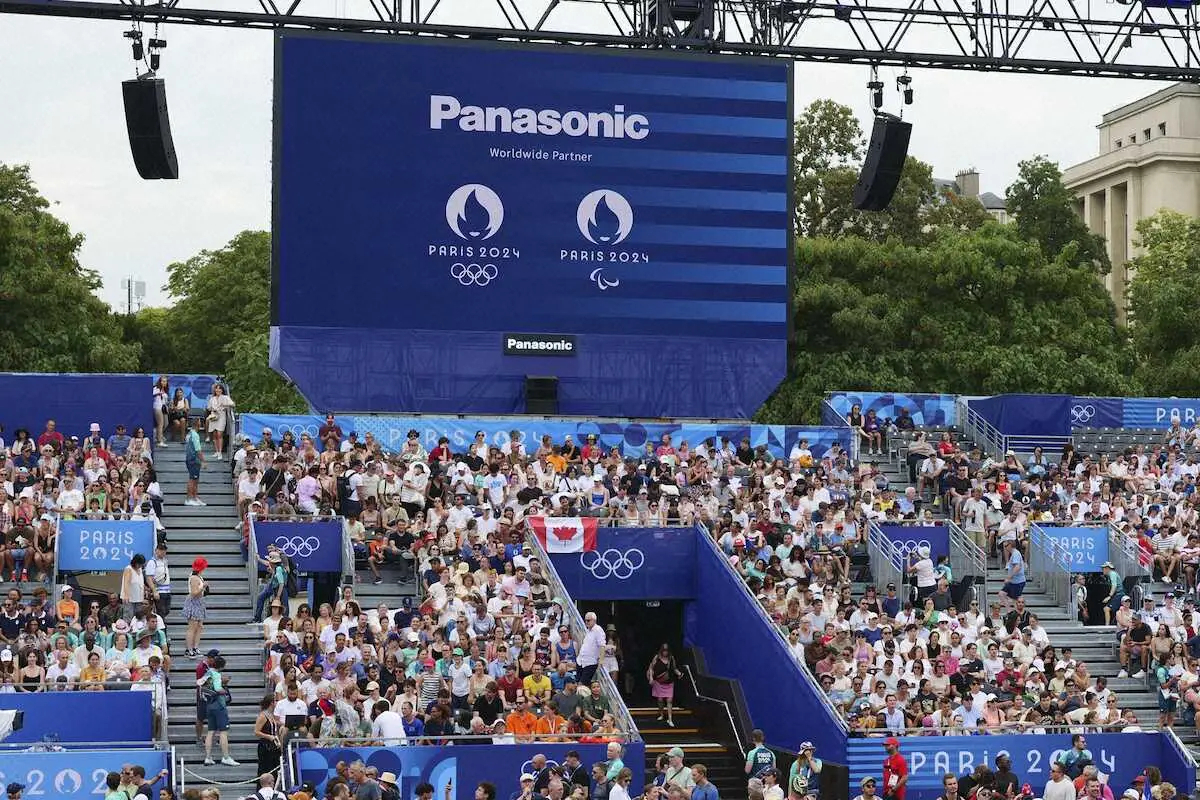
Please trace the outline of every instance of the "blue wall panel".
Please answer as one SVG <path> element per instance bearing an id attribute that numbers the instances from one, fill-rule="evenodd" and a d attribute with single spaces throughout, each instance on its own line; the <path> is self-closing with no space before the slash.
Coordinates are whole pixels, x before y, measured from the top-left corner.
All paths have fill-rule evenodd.
<path id="1" fill-rule="evenodd" d="M 99 422 L 103 436 L 109 436 L 117 424 L 125 424 L 130 434 L 138 426 L 143 426 L 153 437 L 152 380 L 148 375 L 124 374 L 56 374 L 4 373 L 0 376 L 0 422 L 5 428 L 5 441 L 11 442 L 17 428 L 27 428 L 35 439 L 44 429 L 47 419 L 54 418 L 59 431 L 65 436 L 78 435 L 81 439 L 87 436 L 91 422 Z"/>
<path id="2" fill-rule="evenodd" d="M 63 743 L 141 743 L 151 741 L 151 709 L 152 691 L 116 691 L 98 692 L 57 692 L 0 694 L 0 709 L 24 711 L 24 727 L 5 740 L 5 744 L 35 743 L 50 735 Z"/>

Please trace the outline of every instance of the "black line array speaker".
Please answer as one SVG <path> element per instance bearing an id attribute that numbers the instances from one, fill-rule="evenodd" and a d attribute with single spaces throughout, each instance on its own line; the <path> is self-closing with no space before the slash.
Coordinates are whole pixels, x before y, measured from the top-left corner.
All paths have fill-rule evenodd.
<path id="1" fill-rule="evenodd" d="M 876 114 L 868 151 L 854 191 L 853 203 L 856 209 L 870 211 L 880 211 L 888 206 L 898 185 L 906 158 L 912 125 L 892 115 L 880 112 Z"/>
<path id="2" fill-rule="evenodd" d="M 554 376 L 533 376 L 527 375 L 525 386 L 525 409 L 527 414 L 554 415 L 559 414 L 558 383 L 558 378 Z"/>
<path id="3" fill-rule="evenodd" d="M 122 88 L 128 135 L 133 159 L 139 175 L 144 179 L 178 179 L 178 165 L 170 127 L 165 90 L 165 81 L 161 79 L 135 79 L 122 82 Z"/>

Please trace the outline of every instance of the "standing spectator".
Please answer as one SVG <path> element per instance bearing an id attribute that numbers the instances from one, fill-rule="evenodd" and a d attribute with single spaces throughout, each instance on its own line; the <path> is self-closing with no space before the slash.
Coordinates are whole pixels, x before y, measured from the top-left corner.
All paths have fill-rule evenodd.
<path id="1" fill-rule="evenodd" d="M 214 446 L 214 458 L 219 461 L 223 459 L 224 438 L 234 404 L 232 400 L 225 392 L 224 386 L 219 383 L 214 383 L 211 394 L 207 402 L 207 415 L 205 422 Z"/>
<path id="2" fill-rule="evenodd" d="M 198 491 L 200 472 L 205 464 L 205 457 L 203 453 L 203 446 L 200 436 L 199 431 L 204 422 L 201 418 L 197 418 L 184 441 L 185 455 L 185 463 L 188 475 L 185 504 L 191 506 L 203 506 L 207 504 L 199 498 Z"/>
<path id="3" fill-rule="evenodd" d="M 154 417 L 155 444 L 160 447 L 166 444 L 165 433 L 170 393 L 169 378 L 165 375 L 160 375 L 154 384 L 152 392 L 152 405 Z"/>
<path id="4" fill-rule="evenodd" d="M 188 594 L 183 606 L 182 612 L 187 625 L 185 637 L 185 655 L 191 658 L 199 658 L 199 646 L 206 618 L 206 597 L 208 593 L 208 586 L 203 577 L 203 572 L 208 568 L 208 562 L 203 556 L 194 558 L 191 575 L 188 580 Z"/>
<path id="5" fill-rule="evenodd" d="M 719 800 L 719 794 L 716 786 L 709 781 L 707 777 L 707 768 L 702 764 L 694 764 L 691 769 L 694 785 L 690 796 L 692 800 Z"/>
<path id="6" fill-rule="evenodd" d="M 1077 795 L 1073 782 L 1067 775 L 1064 765 L 1055 761 L 1050 768 L 1050 778 L 1043 792 L 1043 800 L 1076 800 Z"/>
<path id="7" fill-rule="evenodd" d="M 666 772 L 665 787 L 677 786 L 686 793 L 690 792 L 695 783 L 690 769 L 684 765 L 685 751 L 677 746 L 671 748 L 667 753 L 669 761 Z"/>
<path id="8" fill-rule="evenodd" d="M 213 734 L 217 733 L 222 753 L 221 763 L 228 766 L 241 766 L 230 756 L 228 733 L 229 725 L 227 689 L 222 671 L 226 663 L 224 658 L 218 655 L 211 659 L 211 665 L 197 681 L 206 709 L 206 720 L 208 728 L 204 743 L 205 755 L 204 766 L 213 766 L 212 752 Z"/>
<path id="9" fill-rule="evenodd" d="M 883 742 L 887 754 L 883 766 L 884 800 L 904 800 L 906 795 L 906 785 L 909 776 L 907 763 L 900 751 L 900 741 L 894 737 L 889 737 Z"/>
<path id="10" fill-rule="evenodd" d="M 122 618 L 128 621 L 133 619 L 135 612 L 139 610 L 146 599 L 146 578 L 144 569 L 146 562 L 145 555 L 138 553 L 131 558 L 130 563 L 123 569 L 120 590 L 120 596 L 123 605 L 122 612 Z"/>
<path id="11" fill-rule="evenodd" d="M 580 648 L 578 664 L 580 669 L 579 678 L 581 685 L 590 685 L 607 643 L 604 630 L 597 623 L 597 618 L 594 612 L 588 612 L 585 616 L 585 634 Z"/>
<path id="12" fill-rule="evenodd" d="M 1018 543 L 1013 539 L 1004 541 L 1006 565 L 1007 572 L 1005 582 L 1000 592 L 1000 596 L 1002 608 L 1006 609 L 1010 600 L 1014 601 L 1022 595 L 1026 582 L 1025 563 Z"/>
<path id="13" fill-rule="evenodd" d="M 367 774 L 366 768 L 362 761 L 355 761 L 349 766 L 350 782 L 353 793 L 354 800 L 381 800 L 382 793 L 379 784 Z"/>
<path id="14" fill-rule="evenodd" d="M 1122 579 L 1115 569 L 1113 563 L 1105 561 L 1102 565 L 1102 571 L 1108 582 L 1109 590 L 1104 597 L 1105 609 L 1105 625 L 1112 625 L 1112 615 L 1120 609 L 1121 600 L 1125 595 Z"/>
<path id="15" fill-rule="evenodd" d="M 147 561 L 145 571 L 147 582 L 151 589 L 151 596 L 155 603 L 155 608 L 158 614 L 165 619 L 171 611 L 171 594 L 170 573 L 167 558 L 167 547 L 165 541 L 159 541 L 154 550 L 154 557 Z"/>
<path id="16" fill-rule="evenodd" d="M 282 564 L 282 560 L 279 554 L 275 552 L 271 552 L 266 560 L 270 573 L 269 577 L 260 592 L 256 602 L 256 607 L 253 622 L 258 623 L 262 622 L 264 608 L 269 600 L 279 600 L 286 582 L 286 572 Z"/>
<path id="17" fill-rule="evenodd" d="M 632 771 L 628 768 L 622 768 L 618 773 L 610 788 L 608 796 L 608 800 L 631 800 L 631 796 L 629 792 L 629 787 L 632 781 Z"/>
<path id="18" fill-rule="evenodd" d="M 815 748 L 811 742 L 805 740 L 798 749 L 798 754 L 789 771 L 788 784 L 789 796 L 793 795 L 797 798 L 802 798 L 810 794 L 816 794 L 819 790 L 820 776 L 823 766 L 823 762 L 814 756 Z"/>
<path id="19" fill-rule="evenodd" d="M 657 720 L 662 722 L 665 708 L 666 724 L 670 727 L 674 728 L 673 715 L 673 708 L 674 686 L 675 680 L 682 675 L 668 645 L 664 643 L 649 665 L 646 674 L 652 690 L 652 695 L 656 700 L 658 708 Z"/>
<path id="20" fill-rule="evenodd" d="M 924 599 L 935 591 L 937 582 L 934 564 L 930 556 L 930 548 L 922 544 L 911 554 L 907 572 L 914 576 L 917 589 L 917 601 L 918 605 L 924 602 Z"/>
<path id="21" fill-rule="evenodd" d="M 260 710 L 255 720 L 254 731 L 257 747 L 257 771 L 261 776 L 272 773 L 279 769 L 282 751 L 278 722 L 275 717 L 276 698 L 274 692 L 264 695 L 260 703 Z"/>
<path id="22" fill-rule="evenodd" d="M 764 772 L 775 769 L 776 763 L 775 753 L 765 746 L 765 733 L 760 729 L 754 729 L 751 733 L 751 739 L 753 746 L 746 754 L 745 772 L 749 778 L 762 778 Z"/>

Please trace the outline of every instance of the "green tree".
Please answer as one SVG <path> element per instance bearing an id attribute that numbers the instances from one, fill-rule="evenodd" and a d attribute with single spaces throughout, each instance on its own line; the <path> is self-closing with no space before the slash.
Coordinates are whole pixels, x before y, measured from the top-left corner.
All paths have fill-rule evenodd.
<path id="1" fill-rule="evenodd" d="M 1125 393 L 1133 390 L 1131 352 L 1115 322 L 1115 307 L 1089 267 L 1073 263 L 1068 252 L 1049 259 L 1037 244 L 1025 241 L 1012 228 L 992 223 L 973 231 L 938 229 L 925 247 L 895 241 L 875 242 L 855 238 L 799 240 L 797 244 L 794 308 L 798 339 L 790 376 L 760 411 L 761 420 L 777 423 L 818 420 L 820 399 L 831 388 L 987 394 L 1005 392 Z"/>
<path id="2" fill-rule="evenodd" d="M 178 349 L 179 371 L 210 372 L 225 375 L 238 408 L 281 413 L 305 410 L 306 405 L 298 393 L 291 389 L 268 365 L 271 254 L 269 233 L 258 231 L 244 231 L 219 250 L 202 252 L 186 261 L 172 264 L 168 267 L 167 291 L 176 303 L 168 310 L 165 322 Z"/>
<path id="3" fill-rule="evenodd" d="M 0 355 L 0 370 L 50 372 L 121 372 L 137 370 L 139 345 L 124 341 L 122 326 L 109 307 L 94 294 L 101 284 L 98 275 L 79 264 L 78 253 L 84 238 L 72 232 L 67 224 L 49 212 L 49 203 L 36 189 L 27 166 L 0 165 Z"/>
<path id="4" fill-rule="evenodd" d="M 853 207 L 853 195 L 866 145 L 864 135 L 850 107 L 825 99 L 811 103 L 795 122 L 793 141 L 793 177 L 796 235 L 809 238 L 854 236 L 880 241 L 893 237 L 909 243 L 924 241 L 929 235 L 928 216 L 936 198 L 931 166 L 911 157 L 906 159 L 894 197 L 886 209 L 879 212 L 861 212 Z"/>
<path id="5" fill-rule="evenodd" d="M 1137 235 L 1143 251 L 1131 264 L 1136 271 L 1129 287 L 1132 338 L 1139 360 L 1138 373 L 1148 394 L 1194 396 L 1200 389 L 1200 335 L 1193 318 L 1196 299 L 1200 294 L 1200 220 L 1169 210 L 1164 210 L 1137 223 Z"/>
<path id="6" fill-rule="evenodd" d="M 1018 179 L 1007 189 L 1008 212 L 1015 217 L 1016 230 L 1024 238 L 1039 243 L 1050 258 L 1054 258 L 1068 248 L 1073 248 L 1067 258 L 1073 263 L 1088 266 L 1097 274 L 1106 274 L 1111 268 L 1103 237 L 1091 233 L 1075 210 L 1075 197 L 1062 183 L 1062 174 L 1057 164 L 1042 155 L 1018 163 Z"/>
<path id="7" fill-rule="evenodd" d="M 137 371 L 152 374 L 158 374 L 183 371 L 177 336 L 171 325 L 171 309 L 158 307 L 146 307 L 131 315 L 121 315 L 121 320 L 124 330 L 124 337 L 127 342 L 136 343 L 140 349 Z"/>

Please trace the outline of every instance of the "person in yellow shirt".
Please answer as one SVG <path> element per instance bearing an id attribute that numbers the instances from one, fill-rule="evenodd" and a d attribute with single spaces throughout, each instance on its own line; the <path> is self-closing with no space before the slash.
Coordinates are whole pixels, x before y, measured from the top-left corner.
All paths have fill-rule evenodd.
<path id="1" fill-rule="evenodd" d="M 533 706 L 540 706 L 548 701 L 551 695 L 552 687 L 550 679 L 545 675 L 542 664 L 535 662 L 532 669 L 532 673 L 524 678 L 523 687 L 526 698 Z"/>
<path id="2" fill-rule="evenodd" d="M 100 652 L 93 651 L 88 654 L 87 665 L 80 671 L 80 682 L 82 690 L 103 690 L 106 677 L 106 671 L 102 663 Z"/>

